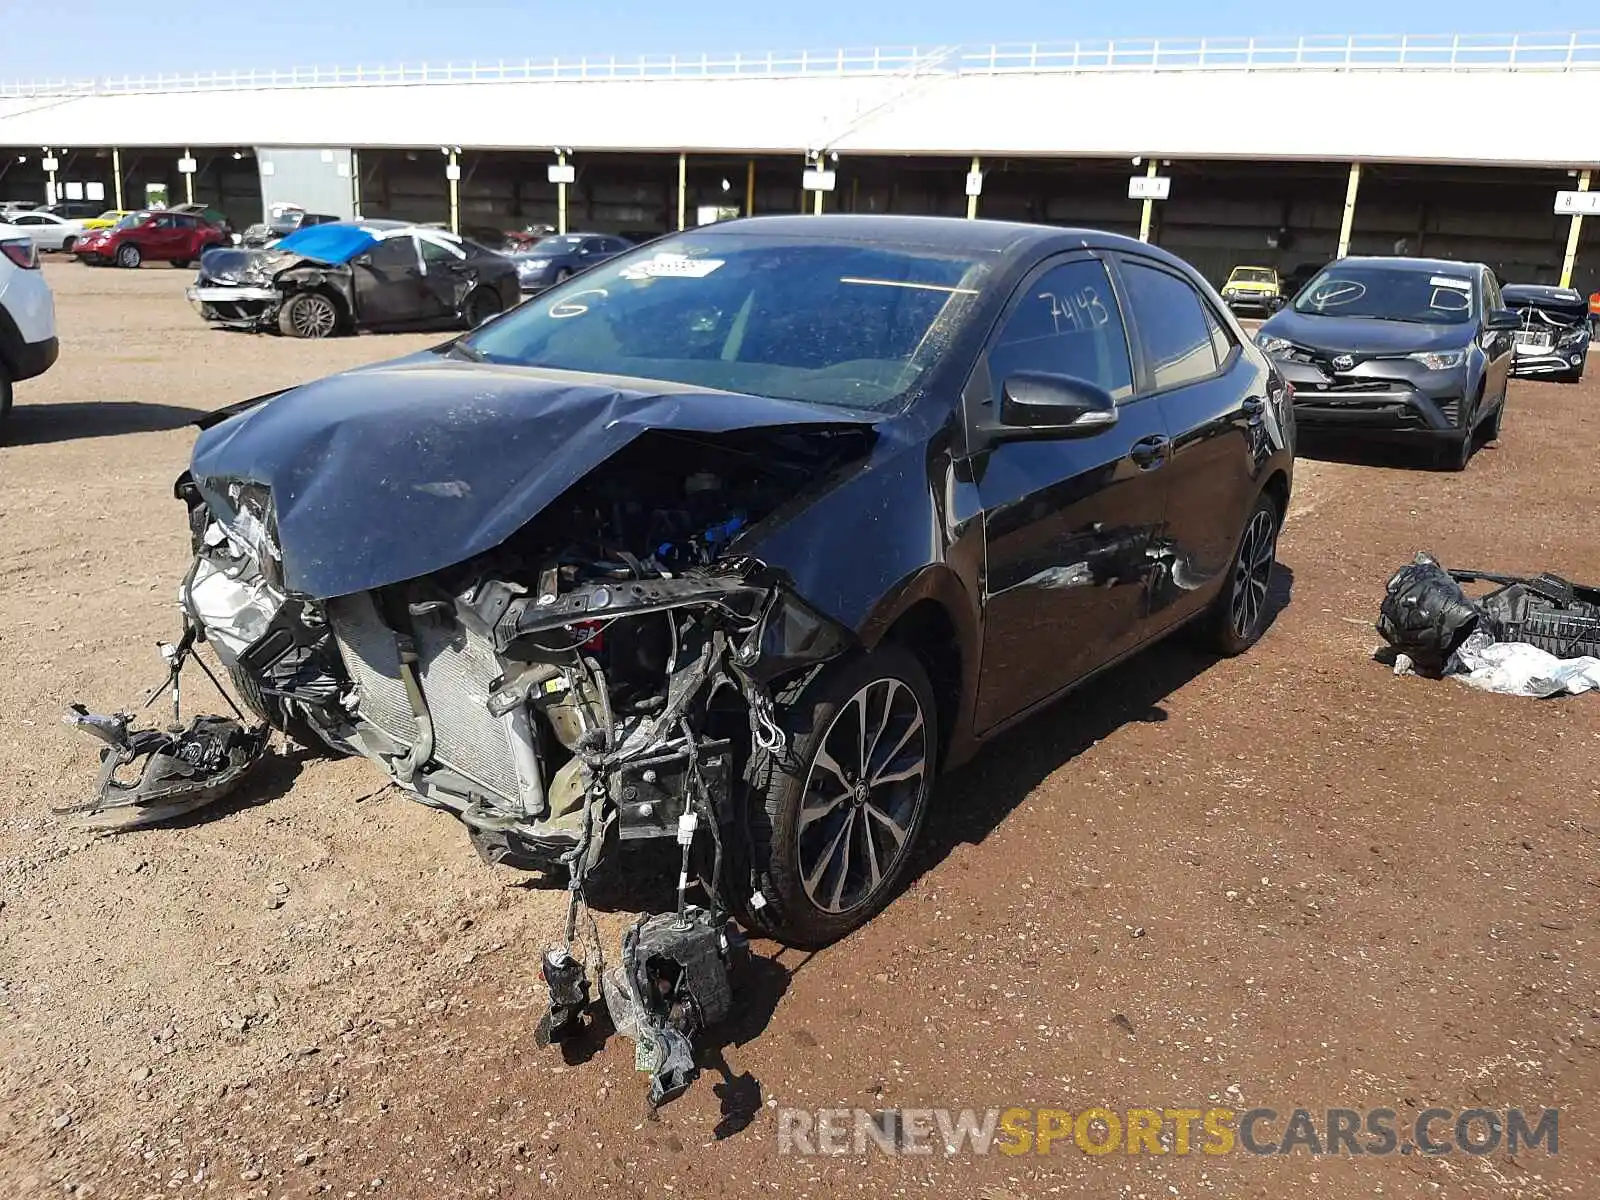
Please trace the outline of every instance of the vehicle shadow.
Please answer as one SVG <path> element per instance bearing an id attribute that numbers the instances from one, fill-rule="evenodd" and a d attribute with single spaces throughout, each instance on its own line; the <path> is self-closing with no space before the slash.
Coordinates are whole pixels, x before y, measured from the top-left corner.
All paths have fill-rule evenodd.
<path id="1" fill-rule="evenodd" d="M 173 430 L 188 424 L 201 414 L 198 410 L 175 405 L 129 401 L 88 401 L 59 403 L 27 404 L 15 406 L 0 431 L 0 447 L 46 444 L 127 434 Z"/>
<path id="2" fill-rule="evenodd" d="M 1296 451 L 1297 457 L 1361 466 L 1370 466 L 1404 470 L 1441 470 L 1435 459 L 1433 445 L 1375 438 L 1364 439 L 1353 434 L 1319 432 L 1311 435 L 1302 429 Z M 1493 445 L 1481 429 L 1475 435 L 1475 448 L 1480 451 Z"/>
<path id="3" fill-rule="evenodd" d="M 1198 630 L 1184 630 L 1160 641 L 1073 692 L 986 745 L 975 758 L 938 782 L 910 881 L 934 869 L 960 845 L 979 845 L 1053 772 L 1126 724 L 1166 722 L 1165 698 L 1220 661 L 1216 654 L 1204 648 Z M 1279 561 L 1268 586 L 1268 629 L 1292 600 L 1294 571 Z"/>

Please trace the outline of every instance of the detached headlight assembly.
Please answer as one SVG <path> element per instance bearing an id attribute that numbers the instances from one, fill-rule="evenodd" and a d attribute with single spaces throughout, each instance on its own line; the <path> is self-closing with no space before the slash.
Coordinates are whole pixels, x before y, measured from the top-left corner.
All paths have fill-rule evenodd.
<path id="1" fill-rule="evenodd" d="M 1255 342 L 1258 348 L 1268 355 L 1277 356 L 1285 354 L 1293 348 L 1292 342 L 1284 338 L 1261 332 L 1256 335 Z"/>
<path id="2" fill-rule="evenodd" d="M 1465 350 L 1452 350 L 1450 351 L 1424 352 L 1413 353 L 1407 356 L 1409 360 L 1421 363 L 1429 370 L 1448 370 L 1459 366 L 1464 362 Z"/>

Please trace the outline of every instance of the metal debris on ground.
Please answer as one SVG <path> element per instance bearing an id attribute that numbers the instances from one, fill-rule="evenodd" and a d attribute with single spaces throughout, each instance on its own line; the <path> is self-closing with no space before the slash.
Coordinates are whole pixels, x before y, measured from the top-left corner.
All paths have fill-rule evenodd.
<path id="1" fill-rule="evenodd" d="M 1472 570 L 1447 570 L 1428 553 L 1420 553 L 1390 578 L 1376 627 L 1389 646 L 1396 674 L 1455 675 L 1470 686 L 1501 694 L 1548 697 L 1600 689 L 1600 588 L 1576 585 L 1558 575 L 1516 576 Z M 1489 583 L 1500 586 L 1481 597 L 1469 597 L 1462 584 Z"/>

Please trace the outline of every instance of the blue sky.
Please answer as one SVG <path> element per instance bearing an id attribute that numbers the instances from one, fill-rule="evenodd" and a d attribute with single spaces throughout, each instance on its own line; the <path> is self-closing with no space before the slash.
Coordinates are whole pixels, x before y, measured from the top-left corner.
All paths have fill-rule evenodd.
<path id="1" fill-rule="evenodd" d="M 1591 2 L 1550 0 L 1528 9 L 1480 0 L 1350 0 L 1340 5 L 1304 5 L 1256 0 L 1216 0 L 1203 6 L 1181 0 L 1126 0 L 1113 4 L 1034 0 L 924 0 L 915 4 L 867 0 L 803 0 L 797 3 L 663 3 L 659 0 L 600 0 L 587 4 L 477 0 L 162 0 L 147 5 L 123 0 L 71 0 L 54 18 L 35 0 L 0 1 L 0 80 L 194 70 L 591 55 L 806 49 L 921 43 L 1069 40 L 1075 38 L 1584 30 L 1600 26 Z"/>

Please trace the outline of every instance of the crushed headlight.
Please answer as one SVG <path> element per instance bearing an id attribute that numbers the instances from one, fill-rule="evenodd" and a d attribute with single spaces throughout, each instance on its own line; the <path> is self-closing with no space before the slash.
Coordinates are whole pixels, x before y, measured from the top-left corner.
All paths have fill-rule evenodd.
<path id="1" fill-rule="evenodd" d="M 1419 352 L 1406 355 L 1409 360 L 1421 363 L 1429 370 L 1447 370 L 1460 366 L 1465 358 L 1465 350 Z"/>
<path id="2" fill-rule="evenodd" d="M 282 572 L 281 552 L 278 548 L 275 521 L 268 489 L 262 485 L 246 482 L 233 482 L 228 485 L 227 494 L 234 511 L 223 520 L 229 539 L 254 559 L 264 579 L 274 586 L 281 586 Z"/>
<path id="3" fill-rule="evenodd" d="M 1564 331 L 1558 338 L 1558 344 L 1562 346 L 1572 346 L 1588 339 L 1589 335 L 1587 330 L 1580 327 Z"/>

